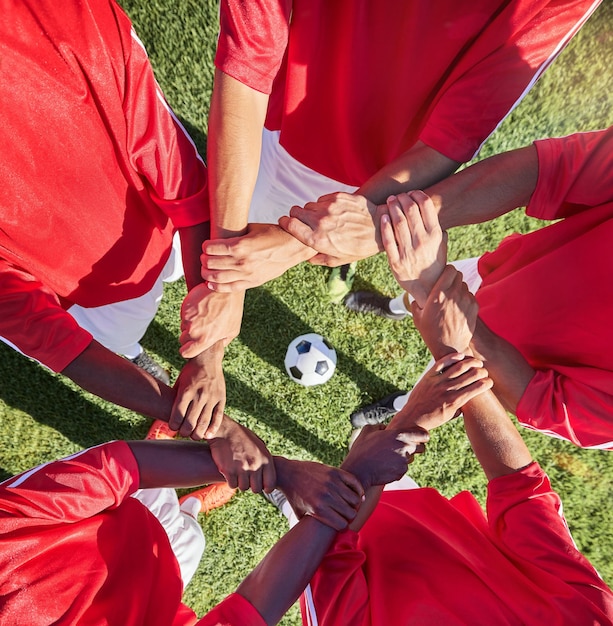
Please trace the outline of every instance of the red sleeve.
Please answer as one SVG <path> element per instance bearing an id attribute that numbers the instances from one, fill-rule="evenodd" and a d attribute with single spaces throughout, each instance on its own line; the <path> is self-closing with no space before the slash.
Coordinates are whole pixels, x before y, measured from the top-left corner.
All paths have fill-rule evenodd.
<path id="1" fill-rule="evenodd" d="M 191 139 L 168 105 L 156 81 L 143 45 L 132 29 L 130 54 L 126 62 L 127 82 L 124 103 L 127 131 L 127 148 L 132 164 L 149 186 L 152 199 L 171 220 L 176 228 L 192 226 L 209 220 L 208 189 L 206 168 Z"/>
<path id="2" fill-rule="evenodd" d="M 316 623 L 320 626 L 336 626 L 340 624 L 361 624 L 369 608 L 369 591 L 362 567 L 365 561 L 365 555 L 357 546 L 358 534 L 349 530 L 339 534 L 320 565 L 311 582 L 301 597 L 300 601 L 304 624 Z"/>
<path id="3" fill-rule="evenodd" d="M 289 20 L 292 4 L 291 0 L 222 0 L 220 7 L 220 31 L 215 61 L 216 68 L 253 89 L 270 95 L 273 82 L 279 70 L 287 46 L 289 29 Z"/>
<path id="4" fill-rule="evenodd" d="M 603 370 L 594 370 L 594 377 L 598 378 L 600 388 L 578 381 L 574 378 L 549 369 L 537 371 L 527 387 L 518 404 L 516 414 L 518 419 L 524 426 L 565 439 L 581 447 L 588 448 L 613 449 L 613 395 L 601 389 L 613 389 L 613 373 Z"/>
<path id="5" fill-rule="evenodd" d="M 423 142 L 448 157 L 459 162 L 465 162 L 474 157 L 485 140 L 514 108 L 598 6 L 600 0 L 557 0 L 547 1 L 508 3 L 495 19 L 467 49 L 463 60 L 444 83 L 437 97 L 437 101 L 420 136 Z"/>
<path id="6" fill-rule="evenodd" d="M 574 134 L 566 137 L 536 141 L 535 145 L 538 154 L 539 170 L 537 185 L 525 213 L 533 217 L 550 220 L 567 217 L 583 210 L 613 201 L 613 127 L 605 130 Z"/>
<path id="7" fill-rule="evenodd" d="M 0 258 L 0 335 L 12 343 L 26 355 L 37 360 L 56 372 L 60 372 L 80 354 L 92 341 L 92 335 L 80 327 L 74 319 L 60 305 L 57 295 L 26 272 L 17 269 Z"/>
<path id="8" fill-rule="evenodd" d="M 216 606 L 200 620 L 197 622 L 198 626 L 266 626 L 266 622 L 250 602 L 237 593 L 233 593 Z"/>
<path id="9" fill-rule="evenodd" d="M 525 469 L 493 480 L 488 484 L 487 510 L 490 527 L 495 539 L 512 558 L 518 559 L 551 574 L 555 578 L 565 582 L 588 599 L 596 611 L 610 618 L 596 623 L 609 623 L 613 615 L 613 594 L 586 558 L 577 550 L 562 513 L 562 504 L 559 497 L 552 489 L 548 477 L 537 463 L 533 463 Z"/>
<path id="10" fill-rule="evenodd" d="M 105 510 L 116 508 L 123 500 L 137 489 L 139 484 L 139 475 L 137 463 L 128 445 L 120 440 L 82 451 L 60 460 L 47 463 L 23 473 L 0 484 L 0 515 L 12 518 L 23 517 L 30 519 L 46 520 L 50 523 L 72 523 L 95 515 Z"/>

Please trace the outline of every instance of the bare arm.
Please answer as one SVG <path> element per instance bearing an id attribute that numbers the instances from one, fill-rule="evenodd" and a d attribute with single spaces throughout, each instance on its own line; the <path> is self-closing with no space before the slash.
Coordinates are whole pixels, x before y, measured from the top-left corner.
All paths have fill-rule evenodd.
<path id="1" fill-rule="evenodd" d="M 175 396 L 174 391 L 129 361 L 117 355 L 93 340 L 85 350 L 61 372 L 84 389 L 106 400 L 156 419 L 168 420 Z"/>
<path id="2" fill-rule="evenodd" d="M 473 399 L 463 407 L 464 421 L 466 432 L 474 452 L 485 473 L 488 480 L 504 475 L 512 473 L 526 466 L 532 462 L 532 457 L 520 434 L 505 411 L 491 391 L 483 394 Z"/>
<path id="3" fill-rule="evenodd" d="M 268 624 L 276 624 L 308 584 L 335 537 L 337 532 L 311 516 L 304 516 L 269 552 L 263 560 L 239 586 L 237 592 L 251 602 Z M 362 484 L 371 494 L 369 500 L 374 501 L 380 491 L 375 485 L 397 479 L 404 473 L 414 453 L 421 451 L 429 436 L 420 428 L 411 433 L 399 433 L 366 427 L 343 464 L 343 468 L 355 474 Z"/>
<path id="4" fill-rule="evenodd" d="M 202 250 L 202 245 L 210 236 L 210 222 L 205 222 L 194 226 L 179 229 L 179 234 L 181 242 L 182 260 L 185 278 L 188 291 L 203 281 L 201 274 L 201 263 L 200 259 Z"/>
<path id="5" fill-rule="evenodd" d="M 281 218 L 280 225 L 295 237 L 320 253 L 311 260 L 319 264 L 336 265 L 371 256 L 383 249 L 380 235 L 378 206 L 384 203 L 389 195 L 430 186 L 451 174 L 459 164 L 419 141 L 398 158 L 377 172 L 353 194 L 341 193 L 329 194 L 302 207 L 293 207 L 289 218 Z"/>
<path id="6" fill-rule="evenodd" d="M 207 154 L 209 174 L 209 189 L 211 208 L 211 237 L 224 238 L 246 234 L 248 211 L 258 171 L 261 151 L 261 140 L 268 101 L 268 96 L 249 87 L 216 69 L 209 117 Z"/>
<path id="7" fill-rule="evenodd" d="M 533 145 L 500 154 L 479 162 L 425 190 L 438 209 L 440 225 L 445 230 L 455 226 L 480 223 L 493 219 L 518 207 L 527 205 L 536 186 L 538 175 L 538 161 L 536 149 Z"/>
<path id="8" fill-rule="evenodd" d="M 388 196 L 411 190 L 424 189 L 446 178 L 454 172 L 460 164 L 447 157 L 418 140 L 412 147 L 395 160 L 384 167 L 375 174 L 355 192 L 377 205 L 384 204 Z"/>
<path id="9" fill-rule="evenodd" d="M 494 390 L 497 397 L 506 409 L 513 413 L 516 413 L 518 403 L 536 372 L 517 349 L 505 340 L 491 331 L 479 318 L 476 325 L 471 347 L 474 354 L 483 361 L 495 384 Z"/>
<path id="10" fill-rule="evenodd" d="M 224 481 L 224 477 L 217 469 L 208 446 L 194 442 L 180 441 L 129 441 L 128 444 L 138 464 L 140 477 L 139 488 L 159 488 L 163 487 L 180 488 L 186 488 Z"/>

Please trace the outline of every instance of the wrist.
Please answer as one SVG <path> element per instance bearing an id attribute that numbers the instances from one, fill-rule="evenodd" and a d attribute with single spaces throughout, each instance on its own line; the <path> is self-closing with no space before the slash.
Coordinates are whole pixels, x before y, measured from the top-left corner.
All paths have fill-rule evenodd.
<path id="1" fill-rule="evenodd" d="M 350 454 L 343 462 L 339 468 L 351 474 L 359 481 L 362 486 L 363 490 L 365 491 L 371 487 L 371 483 L 370 478 L 367 472 L 361 467 L 359 462 L 353 463 Z"/>
<path id="2" fill-rule="evenodd" d="M 215 437 L 207 440 L 207 441 L 210 446 L 214 446 L 217 440 L 224 439 L 228 438 L 231 434 L 232 430 L 238 426 L 236 422 L 235 422 L 225 414 L 224 414 L 220 425 L 216 432 Z"/>
<path id="3" fill-rule="evenodd" d="M 285 493 L 284 488 L 288 482 L 288 475 L 291 471 L 291 464 L 292 462 L 288 459 L 282 456 L 273 455 L 273 461 L 275 468 L 277 483 L 275 487 Z"/>

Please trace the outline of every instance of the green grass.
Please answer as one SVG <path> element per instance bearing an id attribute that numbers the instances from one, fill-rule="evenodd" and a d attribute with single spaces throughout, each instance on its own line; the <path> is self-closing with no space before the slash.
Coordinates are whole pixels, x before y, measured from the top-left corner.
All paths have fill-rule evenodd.
<path id="1" fill-rule="evenodd" d="M 397 323 L 368 316 L 357 316 L 325 301 L 326 269 L 304 265 L 247 294 L 242 334 L 228 349 L 225 359 L 229 414 L 258 433 L 274 453 L 337 464 L 343 458 L 350 429 L 348 415 L 356 407 L 413 383 L 429 358 L 411 322 Z M 37 464 L 110 439 L 143 437 L 147 429 L 147 420 L 78 390 L 75 386 L 0 345 L 0 478 L 4 478 Z M 483 147 L 482 157 L 529 143 L 537 138 L 603 127 L 613 123 L 613 76 L 610 65 L 613 54 L 613 2 L 607 0 L 528 96 Z M 215 1 L 127 0 L 123 2 L 150 54 L 156 74 L 168 98 L 204 153 L 218 9 Z M 566 515 L 575 539 L 609 584 L 613 583 L 613 522 L 610 505 L 613 495 L 613 454 L 580 450 L 564 442 L 522 430 L 533 453 L 549 473 L 564 502 Z M 208 544 L 200 569 L 186 593 L 186 600 L 200 615 L 231 591 L 287 527 L 283 518 L 260 497 L 246 492 L 202 521 Z M 469 488 L 483 501 L 486 484 L 458 421 L 435 432 L 427 454 L 412 465 L 412 473 L 419 483 L 437 486 L 447 495 Z M 338 352 L 338 372 L 324 387 L 304 389 L 291 382 L 282 369 L 286 345 L 294 336 L 311 330 L 323 334 Z M 186 289 L 182 282 L 167 286 L 162 307 L 144 339 L 145 347 L 177 373 L 183 362 L 178 355 L 179 308 Z M 478 255 L 495 247 L 502 237 L 513 231 L 528 232 L 539 224 L 517 211 L 492 223 L 452 231 L 450 238 L 450 258 Z M 361 262 L 356 286 L 395 295 L 397 289 L 382 256 Z M 295 606 L 282 623 L 301 623 Z"/>

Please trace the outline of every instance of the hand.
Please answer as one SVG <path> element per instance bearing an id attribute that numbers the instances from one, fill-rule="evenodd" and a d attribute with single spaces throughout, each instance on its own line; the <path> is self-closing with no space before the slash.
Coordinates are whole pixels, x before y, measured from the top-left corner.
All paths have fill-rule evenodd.
<path id="1" fill-rule="evenodd" d="M 224 476 L 229 486 L 244 491 L 250 488 L 255 493 L 259 493 L 263 489 L 268 492 L 272 491 L 276 485 L 276 473 L 273 458 L 264 444 L 253 432 L 230 419 L 226 414 L 216 436 L 208 441 L 214 461 L 218 469 Z"/>
<path id="2" fill-rule="evenodd" d="M 207 281 L 210 289 L 217 292 L 226 292 L 241 291 L 261 285 L 281 275 L 290 268 L 299 263 L 312 257 L 316 252 L 307 248 L 300 242 L 275 224 L 250 224 L 248 234 L 238 237 L 206 241 L 203 245 L 203 253 L 201 257 L 203 279 Z"/>
<path id="3" fill-rule="evenodd" d="M 403 432 L 383 425 L 377 426 L 365 426 L 353 445 L 341 467 L 355 476 L 366 490 L 373 486 L 386 484 L 400 478 L 406 473 L 408 466 L 413 460 L 414 454 L 425 452 L 425 444 L 429 439 L 428 432 L 420 428 L 411 428 Z"/>
<path id="4" fill-rule="evenodd" d="M 208 349 L 221 340 L 225 346 L 240 333 L 244 298 L 244 292 L 229 294 L 215 293 L 208 288 L 204 282 L 190 290 L 181 307 L 181 320 L 180 353 L 185 358 L 193 358 Z"/>
<path id="5" fill-rule="evenodd" d="M 491 388 L 493 384 L 481 360 L 454 353 L 439 359 L 431 369 L 424 375 L 411 392 L 407 404 L 391 420 L 389 427 L 402 430 L 418 426 L 430 431 L 453 418 L 468 401 Z"/>
<path id="6" fill-rule="evenodd" d="M 316 462 L 288 460 L 282 457 L 275 457 L 278 481 L 277 487 L 284 493 L 293 509 L 299 518 L 309 514 L 325 524 L 339 531 L 345 529 L 354 518 L 361 503 L 364 492 L 360 483 L 351 473 Z"/>
<path id="7" fill-rule="evenodd" d="M 478 305 L 474 296 L 463 281 L 462 274 L 452 266 L 448 264 L 432 289 L 422 310 L 414 301 L 412 307 L 414 323 L 435 359 L 439 358 L 451 352 L 470 354 L 469 346 L 473 337 L 478 315 Z"/>
<path id="8" fill-rule="evenodd" d="M 376 207 L 363 196 L 339 192 L 320 197 L 317 202 L 307 203 L 303 208 L 296 206 L 292 207 L 289 217 L 282 217 L 279 221 L 279 225 L 290 234 L 310 248 L 320 253 L 310 259 L 310 263 L 332 266 L 342 265 L 374 255 L 382 249 L 378 242 L 378 223 L 372 218 Z"/>
<path id="9" fill-rule="evenodd" d="M 420 307 L 424 307 L 427 296 L 445 267 L 447 255 L 447 237 L 440 227 L 436 210 L 430 198 L 420 190 L 388 197 L 387 203 L 388 213 L 381 216 L 381 239 L 387 255 L 390 267 L 400 286 L 414 297 Z"/>
<path id="10" fill-rule="evenodd" d="M 194 440 L 214 437 L 222 422 L 225 405 L 226 393 L 225 381 L 222 368 L 224 349 L 223 343 L 219 341 L 210 348 L 187 362 L 182 369 L 174 386 L 176 396 L 169 421 L 169 427 L 184 437 L 190 437 Z"/>

